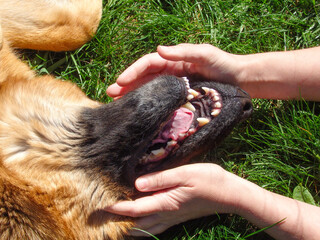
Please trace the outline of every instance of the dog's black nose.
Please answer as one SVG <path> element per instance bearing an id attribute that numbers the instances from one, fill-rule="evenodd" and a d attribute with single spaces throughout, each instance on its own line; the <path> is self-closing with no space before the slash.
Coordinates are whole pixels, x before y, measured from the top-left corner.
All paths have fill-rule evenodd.
<path id="1" fill-rule="evenodd" d="M 240 99 L 242 106 L 243 113 L 242 114 L 242 120 L 246 119 L 251 115 L 253 110 L 253 106 L 249 94 L 245 92 L 245 91 L 240 88 L 238 88 L 238 92 L 237 95 Z"/>

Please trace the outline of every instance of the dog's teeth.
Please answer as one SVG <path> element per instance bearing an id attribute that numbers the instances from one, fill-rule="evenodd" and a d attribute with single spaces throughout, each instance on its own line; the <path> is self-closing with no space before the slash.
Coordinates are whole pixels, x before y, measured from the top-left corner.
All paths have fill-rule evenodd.
<path id="1" fill-rule="evenodd" d="M 212 116 L 215 117 L 216 117 L 220 114 L 221 110 L 222 109 L 214 109 L 211 113 Z"/>
<path id="2" fill-rule="evenodd" d="M 199 124 L 200 128 L 201 127 L 209 123 L 210 121 L 210 119 L 206 118 L 197 118 L 197 120 Z"/>
<path id="3" fill-rule="evenodd" d="M 167 147 L 172 147 L 176 145 L 177 143 L 177 141 L 172 140 L 168 142 L 167 143 Z"/>
<path id="4" fill-rule="evenodd" d="M 184 81 L 186 85 L 187 90 L 191 89 L 190 88 L 189 81 L 187 77 L 182 77 L 182 78 Z"/>
<path id="5" fill-rule="evenodd" d="M 210 89 L 206 87 L 202 87 L 202 88 L 205 92 L 205 94 L 209 94 L 210 90 Z"/>
<path id="6" fill-rule="evenodd" d="M 188 90 L 189 94 L 193 95 L 195 97 L 199 96 L 200 93 L 192 89 L 190 89 Z"/>
<path id="7" fill-rule="evenodd" d="M 195 112 L 196 110 L 194 106 L 189 102 L 188 102 L 181 107 L 183 107 L 189 109 L 190 111 Z"/>
<path id="8" fill-rule="evenodd" d="M 184 140 L 185 138 L 189 136 L 188 133 L 188 132 L 184 133 L 181 133 L 177 136 L 179 136 L 178 139 L 180 141 Z"/>
<path id="9" fill-rule="evenodd" d="M 165 149 L 163 148 L 162 148 L 155 150 L 151 151 L 151 152 L 153 155 L 153 157 L 159 157 L 165 154 Z"/>
<path id="10" fill-rule="evenodd" d="M 191 94 L 188 94 L 187 99 L 189 100 L 191 100 L 195 97 Z"/>
<path id="11" fill-rule="evenodd" d="M 221 98 L 220 95 L 216 95 L 211 98 L 215 101 L 220 101 Z"/>
<path id="12" fill-rule="evenodd" d="M 219 92 L 213 89 L 210 89 L 209 91 L 211 96 L 214 97 L 216 96 L 220 96 Z"/>
<path id="13" fill-rule="evenodd" d="M 222 105 L 220 101 L 218 101 L 214 104 L 214 108 L 221 109 L 222 107 Z"/>
<path id="14" fill-rule="evenodd" d="M 196 129 L 195 128 L 191 128 L 188 130 L 188 134 L 189 136 L 195 133 L 196 131 Z"/>

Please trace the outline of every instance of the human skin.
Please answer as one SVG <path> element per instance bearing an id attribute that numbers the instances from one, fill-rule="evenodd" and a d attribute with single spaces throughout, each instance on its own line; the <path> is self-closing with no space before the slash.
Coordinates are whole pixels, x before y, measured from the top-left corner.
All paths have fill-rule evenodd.
<path id="1" fill-rule="evenodd" d="M 281 221 L 282 222 L 265 231 L 276 239 L 320 239 L 320 208 L 289 198 L 270 192 L 260 187 L 225 170 L 216 164 L 204 163 L 198 164 L 191 164 L 168 170 L 143 176 L 136 181 L 136 188 L 142 192 L 150 192 L 157 191 L 153 195 L 140 198 L 134 201 L 123 201 L 105 209 L 113 213 L 129 216 L 137 218 L 136 227 L 143 229 L 152 234 L 157 234 L 162 232 L 171 226 L 192 219 L 218 213 L 231 213 L 240 215 L 256 225 L 262 228 L 270 226 Z M 144 236 L 144 233 L 140 231 L 132 231 L 130 235 L 137 236 Z"/>
<path id="2" fill-rule="evenodd" d="M 320 60 L 320 47 L 284 52 L 274 52 L 244 55 L 237 55 L 228 53 L 208 44 L 195 45 L 193 44 L 182 44 L 170 47 L 158 46 L 157 52 L 146 55 L 138 60 L 121 74 L 118 78 L 115 84 L 111 85 L 107 90 L 108 95 L 112 97 L 118 97 L 136 88 L 160 74 L 172 74 L 178 76 L 187 76 L 194 73 L 198 73 L 212 80 L 236 84 L 248 92 L 252 98 L 281 99 L 300 99 L 320 101 L 320 95 L 318 90 L 320 89 Z"/>
<path id="3" fill-rule="evenodd" d="M 225 170 L 214 164 L 198 164 L 196 165 L 189 165 L 141 177 L 136 182 L 136 188 L 142 192 L 157 192 L 152 195 L 132 201 L 125 201 L 109 207 L 105 210 L 118 214 L 135 217 L 137 226 L 153 234 L 159 233 L 171 226 L 190 219 L 217 213 L 232 213 L 240 215 L 259 227 L 264 228 L 280 221 L 282 222 L 265 231 L 276 239 L 320 239 L 320 208 L 285 197 L 268 191 Z M 161 74 L 172 74 L 178 76 L 186 76 L 196 73 L 200 74 L 209 79 L 236 84 L 245 90 L 254 98 L 281 99 L 300 99 L 320 101 L 320 47 L 286 52 L 276 52 L 245 55 L 236 55 L 228 53 L 208 44 L 199 45 L 187 44 L 181 44 L 173 47 L 158 47 L 156 53 L 149 54 L 139 59 L 119 76 L 116 83 L 108 88 L 107 93 L 112 97 L 117 98 Z M 137 236 L 144 234 L 133 230 L 132 235 Z"/>

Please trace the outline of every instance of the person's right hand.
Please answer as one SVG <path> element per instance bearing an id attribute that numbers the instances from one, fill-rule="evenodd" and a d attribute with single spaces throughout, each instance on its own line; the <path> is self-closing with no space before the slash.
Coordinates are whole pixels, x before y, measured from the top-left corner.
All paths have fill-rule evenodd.
<path id="1" fill-rule="evenodd" d="M 135 227 L 153 234 L 158 234 L 172 226 L 188 220 L 219 213 L 237 213 L 237 211 L 240 200 L 245 199 L 246 194 L 241 195 L 241 187 L 252 184 L 214 164 L 206 163 L 199 163 L 197 164 L 190 164 L 160 172 L 152 173 L 139 178 L 136 182 L 136 188 L 142 192 L 150 192 L 148 196 L 142 197 L 132 201 L 125 201 L 119 202 L 111 206 L 106 207 L 105 210 L 114 214 L 130 216 L 135 218 Z M 146 236 L 143 231 L 136 230 L 131 232 L 132 236 Z"/>
<path id="2" fill-rule="evenodd" d="M 229 82 L 237 84 L 239 79 L 237 79 L 241 72 L 242 56 L 228 53 L 208 44 L 179 44 L 179 45 L 167 47 L 161 46 L 157 47 L 157 52 L 146 55 L 139 59 L 122 73 L 118 78 L 115 84 L 111 85 L 107 90 L 107 93 L 110 97 L 117 98 L 151 80 L 161 74 L 168 74 L 182 77 L 197 73 L 209 79 L 219 81 Z"/>

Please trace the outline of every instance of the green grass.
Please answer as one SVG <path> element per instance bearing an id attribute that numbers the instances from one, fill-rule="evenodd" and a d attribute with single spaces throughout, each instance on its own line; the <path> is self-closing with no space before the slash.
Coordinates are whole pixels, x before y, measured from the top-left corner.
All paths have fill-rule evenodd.
<path id="1" fill-rule="evenodd" d="M 210 43 L 232 53 L 246 54 L 269 51 L 279 51 L 306 48 L 320 44 L 320 4 L 314 0 L 274 0 L 270 1 L 234 0 L 229 1 L 213 0 L 196 1 L 192 0 L 171 1 L 167 0 L 134 1 L 130 0 L 105 0 L 102 20 L 96 36 L 92 41 L 76 51 L 64 53 L 32 52 L 27 55 L 31 66 L 41 73 L 51 73 L 60 78 L 75 82 L 92 98 L 105 102 L 112 101 L 105 94 L 106 89 L 126 67 L 145 54 L 154 51 L 158 45 L 172 45 L 185 42 L 196 43 Z M 217 159 L 226 169 L 252 181 L 267 189 L 289 197 L 293 196 L 294 189 L 299 192 L 299 187 L 303 186 L 306 193 L 318 206 L 319 202 L 320 156 L 320 130 L 319 103 L 282 101 L 254 100 L 255 110 L 253 117 L 236 129 L 220 148 L 208 154 L 208 159 Z M 249 237 L 247 236 L 259 230 L 238 216 L 221 216 L 192 221 L 157 237 L 161 239 L 272 239 L 263 233 Z"/>

